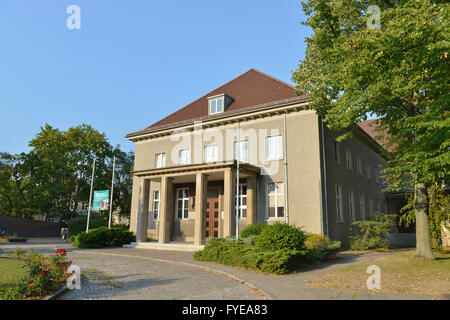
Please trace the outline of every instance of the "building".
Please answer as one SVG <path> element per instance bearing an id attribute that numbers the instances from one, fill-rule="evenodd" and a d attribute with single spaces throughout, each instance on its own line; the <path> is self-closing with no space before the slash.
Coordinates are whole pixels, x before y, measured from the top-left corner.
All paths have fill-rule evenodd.
<path id="1" fill-rule="evenodd" d="M 301 227 L 308 232 L 327 234 L 331 239 L 342 240 L 349 235 L 352 222 L 367 217 L 377 211 L 386 211 L 387 205 L 379 170 L 384 161 L 381 155 L 381 147 L 364 123 L 353 127 L 354 137 L 340 143 L 336 141 L 338 135 L 327 128 L 313 110 L 308 109 L 309 95 L 296 95 L 294 87 L 261 72 L 252 69 L 143 130 L 128 134 L 127 138 L 135 143 L 135 160 L 130 228 L 137 234 L 138 241 L 143 242 L 150 238 L 157 239 L 159 243 L 180 242 L 203 244 L 207 238 L 234 235 L 248 224 L 281 221 Z"/>

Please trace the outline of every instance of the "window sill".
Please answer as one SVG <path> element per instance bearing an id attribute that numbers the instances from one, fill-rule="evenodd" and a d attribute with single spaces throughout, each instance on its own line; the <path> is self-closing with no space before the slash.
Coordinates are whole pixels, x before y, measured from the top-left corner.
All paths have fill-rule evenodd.
<path id="1" fill-rule="evenodd" d="M 342 219 L 337 219 L 337 222 L 340 223 L 344 223 L 344 220 Z"/>

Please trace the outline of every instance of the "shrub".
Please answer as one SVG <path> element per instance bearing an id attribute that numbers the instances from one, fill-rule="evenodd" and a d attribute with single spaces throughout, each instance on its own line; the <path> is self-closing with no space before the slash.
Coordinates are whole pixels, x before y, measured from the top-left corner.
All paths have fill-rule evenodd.
<path id="1" fill-rule="evenodd" d="M 348 236 L 349 245 L 351 250 L 365 250 L 381 248 L 388 248 L 390 244 L 386 238 L 389 234 L 390 230 L 394 227 L 395 223 L 396 215 L 376 214 L 363 221 L 355 221 L 352 225 L 359 227 L 359 234 L 354 236 Z"/>
<path id="2" fill-rule="evenodd" d="M 301 229 L 291 225 L 284 223 L 277 223 L 264 227 L 260 234 L 256 237 L 255 246 L 261 249 L 270 250 L 283 250 L 300 251 L 304 249 L 304 242 L 306 235 Z"/>
<path id="3" fill-rule="evenodd" d="M 307 259 L 309 263 L 315 263 L 319 261 L 323 261 L 332 257 L 340 250 L 342 244 L 338 241 L 332 241 L 327 244 L 327 245 L 320 248 L 314 249 L 308 249 L 307 254 Z"/>
<path id="4" fill-rule="evenodd" d="M 85 231 L 86 229 L 87 221 L 87 217 L 79 217 L 71 220 L 69 223 L 68 231 L 71 238 L 72 239 L 79 234 Z M 108 226 L 108 224 L 107 220 L 101 217 L 91 217 L 89 223 L 89 230 Z"/>
<path id="5" fill-rule="evenodd" d="M 327 236 L 319 234 L 308 234 L 305 240 L 305 244 L 306 248 L 310 250 L 315 249 L 313 250 L 318 250 L 327 246 L 330 240 Z"/>
<path id="6" fill-rule="evenodd" d="M 47 257 L 40 253 L 34 250 L 30 250 L 26 252 L 22 250 L 16 250 L 11 256 L 26 262 L 24 267 L 27 272 L 27 276 L 21 280 L 17 287 L 0 289 L 0 300 L 15 300 L 35 296 L 41 296 L 55 288 L 57 284 L 63 282 L 66 277 L 66 272 L 72 261 L 67 261 L 66 252 L 64 249 L 58 249 L 56 252 Z"/>
<path id="7" fill-rule="evenodd" d="M 194 259 L 201 261 L 211 261 L 232 266 L 237 266 L 253 270 L 259 270 L 265 273 L 284 274 L 292 271 L 302 264 L 306 262 L 306 251 L 282 250 L 260 250 L 259 248 L 234 241 L 227 241 L 223 239 L 216 239 L 208 243 L 203 250 L 194 252 Z"/>
<path id="8" fill-rule="evenodd" d="M 264 228 L 268 226 L 267 224 L 250 224 L 252 225 L 248 225 L 241 233 L 240 237 L 245 238 L 249 237 L 250 236 L 257 236 L 261 233 Z"/>
<path id="9" fill-rule="evenodd" d="M 91 248 L 114 247 L 122 246 L 135 241 L 136 239 L 135 235 L 131 231 L 125 230 L 122 228 L 113 228 L 109 229 L 105 227 L 101 227 L 99 228 L 90 230 L 88 233 L 84 232 L 80 233 L 74 240 L 73 246 L 81 248 Z"/>

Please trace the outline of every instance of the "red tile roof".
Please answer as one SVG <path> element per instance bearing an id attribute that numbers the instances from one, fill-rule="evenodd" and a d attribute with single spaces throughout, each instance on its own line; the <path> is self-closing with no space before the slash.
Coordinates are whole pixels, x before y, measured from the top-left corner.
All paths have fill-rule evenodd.
<path id="1" fill-rule="evenodd" d="M 360 122 L 357 123 L 357 125 L 373 139 L 380 145 L 387 150 L 391 149 L 387 146 L 387 140 L 383 137 L 382 137 L 381 133 L 377 131 L 378 128 L 380 124 L 379 123 L 379 119 L 371 119 L 373 120 L 368 120 Z"/>
<path id="2" fill-rule="evenodd" d="M 259 71 L 251 68 L 250 70 L 218 88 L 212 91 L 193 102 L 162 119 L 143 130 L 127 135 L 127 137 L 152 131 L 155 131 L 160 128 L 165 128 L 173 124 L 184 122 L 191 120 L 208 117 L 208 97 L 221 94 L 225 94 L 233 99 L 233 101 L 223 114 L 231 113 L 251 107 L 258 106 L 262 106 L 274 102 L 288 99 L 298 97 L 293 86 Z M 307 94 L 300 97 L 304 99 L 310 98 Z"/>

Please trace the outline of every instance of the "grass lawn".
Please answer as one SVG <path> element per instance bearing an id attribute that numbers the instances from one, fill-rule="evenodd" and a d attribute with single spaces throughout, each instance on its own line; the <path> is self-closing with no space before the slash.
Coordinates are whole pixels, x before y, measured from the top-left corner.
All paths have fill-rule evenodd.
<path id="1" fill-rule="evenodd" d="M 4 258 L 0 258 L 0 288 L 14 287 L 19 283 L 22 278 L 26 276 L 26 271 L 21 267 L 25 264 L 23 262 L 16 260 Z"/>
<path id="2" fill-rule="evenodd" d="M 367 267 L 371 265 L 376 265 L 380 267 L 381 271 L 381 289 L 376 291 L 400 293 L 424 294 L 433 296 L 437 296 L 450 293 L 450 251 L 440 254 L 435 254 L 436 260 L 427 260 L 414 257 L 415 250 L 411 250 L 392 254 L 377 258 L 361 264 L 356 264 L 340 269 L 321 278 L 308 281 L 309 285 L 317 287 L 346 290 L 369 291 L 373 291 L 366 288 L 366 282 L 370 274 L 366 273 Z"/>

